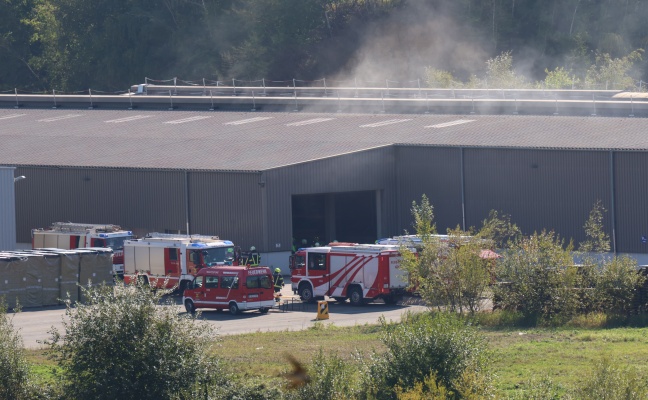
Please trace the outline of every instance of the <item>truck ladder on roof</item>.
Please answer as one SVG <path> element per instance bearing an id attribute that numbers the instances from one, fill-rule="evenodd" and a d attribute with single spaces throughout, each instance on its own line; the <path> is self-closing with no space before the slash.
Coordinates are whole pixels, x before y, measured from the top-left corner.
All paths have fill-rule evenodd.
<path id="1" fill-rule="evenodd" d="M 121 226 L 110 224 L 87 224 L 67 222 L 56 222 L 51 225 L 52 230 L 64 232 L 85 232 L 91 230 L 98 232 L 113 232 L 121 230 Z"/>
<path id="2" fill-rule="evenodd" d="M 189 240 L 220 240 L 218 236 L 203 235 L 191 234 L 193 235 L 179 234 L 172 234 L 153 232 L 146 235 L 145 239 L 148 238 L 166 239 Z"/>

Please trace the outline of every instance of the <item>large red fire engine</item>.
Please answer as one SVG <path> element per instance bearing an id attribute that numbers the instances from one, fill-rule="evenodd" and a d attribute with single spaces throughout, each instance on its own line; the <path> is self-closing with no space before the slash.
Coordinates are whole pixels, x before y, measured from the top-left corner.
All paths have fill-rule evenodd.
<path id="1" fill-rule="evenodd" d="M 129 240 L 124 243 L 124 280 L 126 284 L 138 279 L 156 288 L 169 288 L 178 287 L 181 292 L 187 284 L 191 282 L 198 271 L 203 268 L 221 265 L 236 265 L 235 246 L 230 240 L 220 240 L 218 236 L 167 234 L 157 233 L 150 233 L 144 238 L 133 240 Z"/>
<path id="2" fill-rule="evenodd" d="M 124 258 L 123 247 L 124 241 L 134 238 L 132 231 L 123 230 L 118 225 L 106 224 L 92 224 L 61 222 L 56 222 L 46 229 L 32 229 L 32 249 L 43 248 L 74 249 L 87 247 L 110 248 L 113 250 L 113 275 L 123 276 L 124 271 Z"/>
<path id="3" fill-rule="evenodd" d="M 399 269 L 401 258 L 398 245 L 379 245 L 344 243 L 332 243 L 328 246 L 299 249 L 290 259 L 291 277 L 291 283 L 293 291 L 300 296 L 303 301 L 308 302 L 328 296 L 342 302 L 348 298 L 352 305 L 360 305 L 381 297 L 387 304 L 393 304 L 400 300 L 406 292 L 408 285 L 408 277 L 407 272 Z"/>

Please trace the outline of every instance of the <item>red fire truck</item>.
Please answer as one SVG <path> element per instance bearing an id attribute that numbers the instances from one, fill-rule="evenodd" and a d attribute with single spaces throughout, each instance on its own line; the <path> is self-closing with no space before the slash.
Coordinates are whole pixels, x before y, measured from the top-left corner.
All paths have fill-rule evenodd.
<path id="1" fill-rule="evenodd" d="M 124 283 L 130 283 L 137 279 L 157 288 L 172 288 L 177 286 L 181 292 L 187 284 L 191 282 L 198 271 L 203 268 L 209 267 L 235 264 L 237 250 L 232 242 L 228 240 L 222 240 L 217 236 L 150 233 L 144 238 L 133 240 L 129 240 L 124 243 Z"/>
<path id="2" fill-rule="evenodd" d="M 41 228 L 32 230 L 32 249 L 45 248 L 74 249 L 87 247 L 110 248 L 113 250 L 113 274 L 121 277 L 124 273 L 124 258 L 123 247 L 124 241 L 135 238 L 132 231 L 122 230 L 120 226 L 109 224 L 91 224 L 64 222 L 56 222 L 46 229 Z"/>
<path id="3" fill-rule="evenodd" d="M 211 308 L 219 310 L 227 309 L 234 315 L 246 310 L 258 310 L 263 314 L 267 313 L 273 306 L 275 302 L 272 274 L 269 267 L 231 266 L 213 268 L 203 268 L 198 272 L 193 280 L 184 291 L 183 300 L 187 312 L 192 313 L 198 308 Z"/>
<path id="4" fill-rule="evenodd" d="M 393 304 L 400 300 L 406 292 L 408 285 L 408 276 L 406 272 L 399 269 L 401 258 L 398 245 L 379 245 L 344 243 L 332 243 L 325 247 L 316 247 L 299 249 L 290 259 L 291 283 L 293 292 L 301 297 L 302 301 L 309 302 L 328 296 L 342 302 L 348 298 L 352 305 L 361 305 L 372 301 L 378 298 L 382 298 L 386 304 Z"/>

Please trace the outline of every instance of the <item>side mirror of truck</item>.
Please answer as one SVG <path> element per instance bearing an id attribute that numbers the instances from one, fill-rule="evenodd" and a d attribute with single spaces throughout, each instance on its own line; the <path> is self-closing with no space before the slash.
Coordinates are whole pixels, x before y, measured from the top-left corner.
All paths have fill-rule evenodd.
<path id="1" fill-rule="evenodd" d="M 294 267 L 294 256 L 292 255 L 290 256 L 289 257 L 289 268 L 291 271 Z"/>

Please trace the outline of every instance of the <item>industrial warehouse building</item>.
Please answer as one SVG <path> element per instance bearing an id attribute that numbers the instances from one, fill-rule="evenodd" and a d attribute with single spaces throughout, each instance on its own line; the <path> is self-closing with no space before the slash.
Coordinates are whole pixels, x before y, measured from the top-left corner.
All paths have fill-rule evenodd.
<path id="1" fill-rule="evenodd" d="M 583 226 L 593 205 L 600 200 L 607 210 L 603 221 L 616 253 L 648 254 L 648 155 L 647 104 L 640 102 L 598 102 L 595 115 L 590 105 L 571 100 L 540 102 L 525 105 L 522 100 L 481 101 L 467 100 L 391 99 L 304 99 L 300 105 L 292 98 L 229 98 L 177 96 L 170 107 L 158 96 L 88 98 L 58 96 L 55 109 L 47 96 L 0 97 L 0 163 L 27 178 L 15 185 L 17 242 L 29 243 L 32 228 L 45 227 L 56 221 L 118 224 L 141 235 L 151 232 L 184 232 L 217 235 L 245 248 L 256 245 L 270 265 L 285 268 L 292 245 L 303 240 L 368 242 L 412 230 L 411 204 L 426 194 L 435 208 L 437 229 L 443 234 L 447 228 L 479 226 L 491 209 L 510 215 L 526 234 L 548 228 L 577 243 L 584 240 Z"/>

